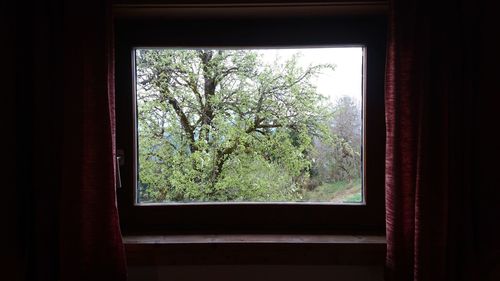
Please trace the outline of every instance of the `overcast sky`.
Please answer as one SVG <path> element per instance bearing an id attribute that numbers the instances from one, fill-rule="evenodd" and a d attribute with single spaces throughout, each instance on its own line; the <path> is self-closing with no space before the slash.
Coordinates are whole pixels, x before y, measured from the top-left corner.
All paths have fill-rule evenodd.
<path id="1" fill-rule="evenodd" d="M 335 71 L 327 70 L 316 79 L 316 83 L 318 91 L 325 96 L 330 98 L 330 101 L 333 102 L 340 97 L 345 95 L 353 97 L 359 102 L 361 101 L 362 91 L 362 61 L 363 47 L 338 47 L 334 48 L 312 48 L 290 49 L 261 49 L 257 52 L 262 53 L 265 63 L 272 63 L 278 55 L 284 61 L 289 58 L 294 54 L 299 52 L 303 55 L 298 60 L 300 66 L 305 67 L 318 64 L 328 63 L 336 65 Z"/>

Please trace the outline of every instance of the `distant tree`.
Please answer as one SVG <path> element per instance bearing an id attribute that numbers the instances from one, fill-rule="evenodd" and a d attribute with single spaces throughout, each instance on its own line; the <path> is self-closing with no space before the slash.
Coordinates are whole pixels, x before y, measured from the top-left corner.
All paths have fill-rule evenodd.
<path id="1" fill-rule="evenodd" d="M 332 110 L 332 117 L 329 128 L 332 137 L 328 139 L 316 138 L 314 141 L 315 150 L 314 159 L 315 159 L 313 169 L 320 181 L 329 181 L 350 180 L 361 177 L 361 151 L 362 131 L 361 109 L 359 104 L 351 97 L 345 96 L 337 101 Z"/>
<path id="2" fill-rule="evenodd" d="M 274 64 L 264 64 L 258 52 L 247 50 L 193 50 L 141 49 L 136 52 L 139 149 L 139 179 L 141 200 L 158 202 L 172 200 L 176 201 L 207 200 L 221 201 L 230 200 L 284 200 L 301 199 L 300 184 L 307 175 L 311 164 L 309 155 L 313 147 L 312 137 L 323 138 L 328 132 L 329 113 L 324 106 L 324 97 L 318 94 L 310 79 L 325 70 L 334 70 L 332 65 L 318 65 L 302 68 L 297 64 L 298 54 L 283 63 L 277 60 Z"/>
<path id="3" fill-rule="evenodd" d="M 361 133 L 362 127 L 361 112 L 360 104 L 355 100 L 351 97 L 347 96 L 342 96 L 337 102 L 333 109 L 333 115 L 332 119 L 331 128 L 332 132 L 340 138 L 348 142 L 349 145 L 354 149 L 359 151 L 361 147 Z"/>

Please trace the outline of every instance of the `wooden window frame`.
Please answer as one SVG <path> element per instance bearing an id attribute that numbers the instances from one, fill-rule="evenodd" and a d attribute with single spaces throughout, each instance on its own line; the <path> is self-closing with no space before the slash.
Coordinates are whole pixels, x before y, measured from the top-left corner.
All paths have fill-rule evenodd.
<path id="1" fill-rule="evenodd" d="M 221 234 L 240 233 L 254 234 L 273 233 L 304 234 L 347 233 L 372 233 L 383 234 L 385 230 L 385 213 L 384 190 L 385 167 L 384 70 L 385 66 L 386 22 L 385 17 L 364 15 L 352 17 L 314 17 L 310 18 L 294 17 L 275 19 L 271 18 L 177 19 L 124 19 L 116 21 L 115 55 L 116 65 L 116 102 L 117 146 L 123 154 L 121 169 L 121 187 L 117 191 L 121 227 L 124 234 L 182 234 L 205 233 Z M 137 174 L 137 143 L 135 111 L 136 110 L 133 74 L 132 51 L 134 47 L 182 46 L 186 47 L 235 46 L 315 46 L 320 45 L 362 45 L 366 46 L 365 63 L 365 88 L 363 102 L 364 126 L 363 138 L 364 205 L 334 205 L 326 203 L 208 203 L 149 205 L 135 205 Z M 238 37 L 228 34 L 244 34 Z M 203 31 L 198 30 L 200 26 L 204 27 Z"/>

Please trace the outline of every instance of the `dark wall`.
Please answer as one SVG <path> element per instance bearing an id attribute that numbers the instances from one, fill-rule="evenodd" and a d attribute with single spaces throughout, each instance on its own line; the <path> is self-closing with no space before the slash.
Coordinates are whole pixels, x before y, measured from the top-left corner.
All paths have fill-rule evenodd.
<path id="1" fill-rule="evenodd" d="M 154 267 L 133 267 L 129 268 L 129 281 L 159 281 L 168 280 L 185 281 L 208 280 L 230 281 L 234 280 L 243 281 L 252 281 L 256 280 L 263 281 L 278 281 L 280 280 L 293 281 L 313 280 L 318 281 L 383 281 L 383 266 L 313 266 L 297 265 L 293 266 L 277 265 L 270 266 L 260 265 L 245 265 L 219 266 L 176 266 Z"/>

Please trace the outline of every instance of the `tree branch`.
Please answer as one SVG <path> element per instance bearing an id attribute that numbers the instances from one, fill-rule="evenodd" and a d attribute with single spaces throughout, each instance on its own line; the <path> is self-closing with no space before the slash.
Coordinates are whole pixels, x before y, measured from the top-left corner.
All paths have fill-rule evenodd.
<path id="1" fill-rule="evenodd" d="M 188 136 L 190 141 L 190 148 L 191 152 L 197 151 L 194 145 L 195 142 L 194 133 L 193 127 L 190 125 L 189 120 L 182 110 L 177 100 L 174 98 L 168 95 L 166 98 L 167 102 L 171 105 L 178 116 L 180 120 L 181 125 L 183 129 Z"/>

